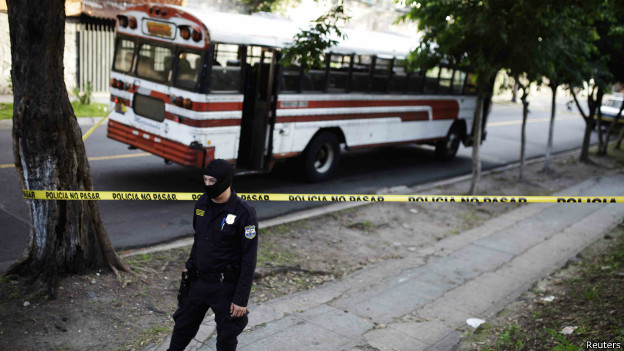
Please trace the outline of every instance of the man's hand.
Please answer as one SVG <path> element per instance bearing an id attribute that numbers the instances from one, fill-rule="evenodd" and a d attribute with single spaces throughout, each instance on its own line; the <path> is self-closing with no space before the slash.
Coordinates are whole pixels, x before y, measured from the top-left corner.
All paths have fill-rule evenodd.
<path id="1" fill-rule="evenodd" d="M 231 303 L 230 314 L 231 312 L 231 317 L 241 317 L 245 315 L 247 310 L 247 308 L 236 305 L 233 303 Z"/>

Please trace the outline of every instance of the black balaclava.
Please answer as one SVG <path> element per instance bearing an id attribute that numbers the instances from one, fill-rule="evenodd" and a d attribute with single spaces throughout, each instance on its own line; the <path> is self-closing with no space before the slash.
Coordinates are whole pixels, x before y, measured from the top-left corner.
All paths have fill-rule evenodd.
<path id="1" fill-rule="evenodd" d="M 205 186 L 205 192 L 208 197 L 214 199 L 221 195 L 226 189 L 232 185 L 233 177 L 233 170 L 230 164 L 226 161 L 222 159 L 216 159 L 211 162 L 208 165 L 204 170 L 204 175 L 208 175 L 217 179 L 216 183 L 210 186 Z"/>

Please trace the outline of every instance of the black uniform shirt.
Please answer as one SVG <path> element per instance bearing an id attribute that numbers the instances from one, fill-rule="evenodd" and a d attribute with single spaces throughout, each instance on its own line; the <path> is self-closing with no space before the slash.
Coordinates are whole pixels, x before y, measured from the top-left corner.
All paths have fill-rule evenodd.
<path id="1" fill-rule="evenodd" d="M 224 272 L 228 265 L 240 266 L 240 274 L 232 302 L 237 305 L 243 307 L 247 306 L 252 284 L 252 280 L 256 265 L 258 241 L 257 235 L 258 231 L 257 219 L 255 211 L 248 203 L 239 197 L 233 190 L 230 198 L 225 204 L 216 204 L 205 194 L 200 197 L 195 204 L 193 226 L 195 230 L 194 243 L 188 260 L 186 264 L 187 269 L 195 268 L 200 272 Z"/>

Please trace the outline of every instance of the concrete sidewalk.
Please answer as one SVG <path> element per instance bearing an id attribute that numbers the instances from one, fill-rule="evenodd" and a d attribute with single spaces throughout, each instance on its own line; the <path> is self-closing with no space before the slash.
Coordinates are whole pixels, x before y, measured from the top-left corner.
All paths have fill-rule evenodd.
<path id="1" fill-rule="evenodd" d="M 425 247 L 402 259 L 385 261 L 354 273 L 341 280 L 326 284 L 314 289 L 283 297 L 260 305 L 250 306 L 250 322 L 248 328 L 239 338 L 239 350 L 324 350 L 375 350 L 444 351 L 453 349 L 462 334 L 459 329 L 467 329 L 466 319 L 473 317 L 487 319 L 532 286 L 538 280 L 560 267 L 568 260 L 622 221 L 624 214 L 624 204 L 529 204 L 490 220 L 479 227 L 437 242 L 434 246 Z M 624 174 L 609 178 L 596 177 L 560 192 L 561 195 L 596 196 L 624 196 Z M 215 350 L 214 319 L 207 316 L 198 334 L 187 350 Z M 146 351 L 167 350 L 169 339 L 159 345 L 151 345 Z"/>

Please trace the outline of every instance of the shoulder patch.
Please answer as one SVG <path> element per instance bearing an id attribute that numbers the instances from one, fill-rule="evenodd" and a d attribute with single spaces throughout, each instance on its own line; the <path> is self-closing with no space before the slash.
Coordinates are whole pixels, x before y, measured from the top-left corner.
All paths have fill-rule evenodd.
<path id="1" fill-rule="evenodd" d="M 252 225 L 244 227 L 245 231 L 245 237 L 249 239 L 253 239 L 256 235 L 256 229 L 255 225 Z"/>
<path id="2" fill-rule="evenodd" d="M 205 212 L 205 211 L 200 209 L 196 209 L 196 215 L 200 216 L 204 216 Z"/>

